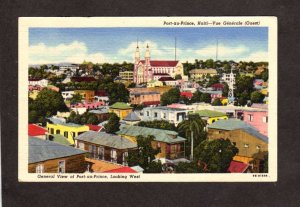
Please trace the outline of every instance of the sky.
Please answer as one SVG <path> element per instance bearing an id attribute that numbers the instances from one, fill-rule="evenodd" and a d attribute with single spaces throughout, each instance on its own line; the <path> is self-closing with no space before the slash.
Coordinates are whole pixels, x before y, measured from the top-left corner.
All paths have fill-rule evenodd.
<path id="1" fill-rule="evenodd" d="M 142 60 L 144 56 L 146 45 L 149 44 L 151 56 L 152 60 L 175 60 L 175 36 L 176 38 L 176 48 L 177 60 L 184 62 L 188 61 L 193 63 L 195 59 L 203 60 L 216 58 L 216 46 L 218 41 L 218 60 L 251 61 L 268 61 L 268 28 L 264 27 L 226 27 L 214 28 L 210 27 L 188 28 L 127 28 L 30 28 L 29 33 L 29 64 L 44 64 L 68 62 L 77 63 L 81 63 L 85 60 L 95 63 L 102 63 L 106 62 L 111 63 L 127 61 L 128 62 L 133 62 L 135 49 L 138 41 Z"/>

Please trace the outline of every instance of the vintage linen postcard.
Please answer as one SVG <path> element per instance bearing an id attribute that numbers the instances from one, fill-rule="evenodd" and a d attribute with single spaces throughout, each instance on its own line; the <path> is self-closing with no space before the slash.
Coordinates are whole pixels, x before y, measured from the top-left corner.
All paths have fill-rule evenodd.
<path id="1" fill-rule="evenodd" d="M 277 17 L 106 17 L 78 18 L 74 17 L 54 18 L 33 18 L 21 17 L 19 21 L 19 135 L 18 174 L 20 182 L 273 182 L 277 180 Z"/>

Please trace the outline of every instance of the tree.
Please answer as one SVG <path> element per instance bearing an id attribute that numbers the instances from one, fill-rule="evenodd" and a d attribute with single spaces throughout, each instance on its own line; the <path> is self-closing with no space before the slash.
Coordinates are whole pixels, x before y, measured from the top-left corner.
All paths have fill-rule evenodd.
<path id="1" fill-rule="evenodd" d="M 165 120 L 155 120 L 153 121 L 142 121 L 137 124 L 137 126 L 141 126 L 144 127 L 160 129 L 167 130 L 176 131 L 177 129 L 174 124 L 169 122 Z"/>
<path id="2" fill-rule="evenodd" d="M 161 173 L 162 171 L 162 166 L 160 162 L 154 163 L 155 156 L 160 152 L 160 149 L 153 149 L 151 144 L 154 140 L 154 136 L 149 136 L 145 137 L 141 135 L 140 135 L 138 136 L 137 137 L 137 150 L 130 151 L 128 155 L 127 160 L 129 166 L 134 166 L 138 165 L 142 167 L 144 169 L 144 173 Z"/>
<path id="3" fill-rule="evenodd" d="M 209 59 L 205 61 L 205 64 L 207 68 L 215 68 L 215 64 L 213 60 L 211 59 Z"/>
<path id="4" fill-rule="evenodd" d="M 181 162 L 177 164 L 179 165 L 175 166 L 175 172 L 178 173 L 203 173 L 204 171 L 203 167 L 196 162 L 194 161 L 189 163 L 185 162 Z"/>
<path id="5" fill-rule="evenodd" d="M 110 113 L 110 116 L 108 120 L 108 123 L 104 125 L 104 127 L 107 133 L 111 133 L 113 134 L 117 132 L 118 130 L 119 132 L 120 122 L 119 124 L 120 118 L 114 113 Z"/>
<path id="6" fill-rule="evenodd" d="M 201 92 L 197 90 L 197 91 L 193 93 L 193 95 L 191 99 L 191 103 L 196 103 L 200 102 L 202 93 Z"/>
<path id="7" fill-rule="evenodd" d="M 207 93 L 202 93 L 200 99 L 201 102 L 210 103 L 211 103 L 211 95 Z"/>
<path id="8" fill-rule="evenodd" d="M 213 173 L 226 173 L 233 158 L 238 152 L 238 148 L 234 145 L 236 144 L 231 143 L 229 139 L 223 140 L 225 139 L 217 139 L 215 140 L 206 140 L 196 147 L 195 152 L 195 160 L 197 160 L 206 163 L 208 172 Z"/>
<path id="9" fill-rule="evenodd" d="M 251 93 L 251 102 L 254 103 L 262 103 L 263 99 L 264 99 L 264 95 L 257 91 L 255 91 Z"/>
<path id="10" fill-rule="evenodd" d="M 111 105 L 117 102 L 128 102 L 129 98 L 129 92 L 126 88 L 124 84 L 120 83 L 111 83 L 107 86 L 106 90 L 108 94 L 109 100 L 110 105 Z"/>
<path id="11" fill-rule="evenodd" d="M 129 84 L 128 87 L 129 88 L 135 88 L 136 87 L 136 83 L 133 82 Z"/>
<path id="12" fill-rule="evenodd" d="M 175 80 L 181 80 L 182 78 L 183 77 L 179 74 L 178 74 L 175 76 Z"/>
<path id="13" fill-rule="evenodd" d="M 73 94 L 72 98 L 70 100 L 71 104 L 77 103 L 81 103 L 81 102 L 83 98 L 81 94 L 77 93 L 76 93 L 74 94 Z"/>
<path id="14" fill-rule="evenodd" d="M 266 68 L 262 73 L 262 75 L 261 73 L 262 78 L 265 82 L 268 81 L 269 75 L 268 71 Z"/>
<path id="15" fill-rule="evenodd" d="M 225 82 L 224 85 L 224 87 L 222 91 L 222 95 L 223 97 L 227 97 L 228 96 L 229 88 L 228 84 Z"/>
<path id="16" fill-rule="evenodd" d="M 201 135 L 203 134 L 204 128 L 206 124 L 205 123 L 198 114 L 190 114 L 187 120 L 185 120 L 178 125 L 178 130 L 180 133 L 185 135 L 184 137 L 188 138 L 188 139 L 191 144 L 191 160 L 193 160 L 194 141 L 194 138 L 199 144 L 202 140 L 203 142 L 203 137 Z"/>
<path id="17" fill-rule="evenodd" d="M 99 123 L 98 119 L 96 115 L 91 113 L 88 113 L 86 124 L 98 124 Z"/>
<path id="18" fill-rule="evenodd" d="M 213 86 L 212 85 L 220 82 L 220 77 L 217 75 L 210 77 L 208 83 L 207 82 L 207 87 Z"/>
<path id="19" fill-rule="evenodd" d="M 268 162 L 268 155 L 267 153 L 264 157 L 264 161 L 263 170 L 262 169 L 263 173 L 268 173 L 268 167 L 269 169 Z"/>
<path id="20" fill-rule="evenodd" d="M 214 101 L 212 103 L 213 106 L 222 106 L 222 103 L 220 99 L 218 98 L 214 99 Z"/>
<path id="21" fill-rule="evenodd" d="M 178 103 L 180 99 L 180 92 L 178 88 L 174 88 L 170 89 L 167 93 L 166 91 L 163 95 L 162 93 L 161 100 L 161 105 L 166 106 L 164 105 L 168 105 L 174 103 Z"/>

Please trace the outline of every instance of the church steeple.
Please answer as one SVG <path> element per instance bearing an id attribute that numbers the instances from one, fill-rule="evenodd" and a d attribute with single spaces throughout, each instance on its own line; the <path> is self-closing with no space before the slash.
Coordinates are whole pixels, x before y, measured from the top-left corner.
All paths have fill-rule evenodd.
<path id="1" fill-rule="evenodd" d="M 148 43 L 147 44 L 146 48 L 145 59 L 146 65 L 150 65 L 150 51 Z"/>
<path id="2" fill-rule="evenodd" d="M 140 55 L 138 43 L 138 39 L 137 42 L 137 43 L 135 55 L 135 63 L 137 64 L 140 60 Z"/>

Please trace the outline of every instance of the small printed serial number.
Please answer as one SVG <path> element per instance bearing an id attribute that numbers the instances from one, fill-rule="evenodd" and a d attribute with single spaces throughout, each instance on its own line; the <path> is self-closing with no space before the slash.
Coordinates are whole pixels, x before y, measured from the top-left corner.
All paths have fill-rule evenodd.
<path id="1" fill-rule="evenodd" d="M 253 177 L 268 177 L 268 174 L 253 174 Z"/>

